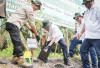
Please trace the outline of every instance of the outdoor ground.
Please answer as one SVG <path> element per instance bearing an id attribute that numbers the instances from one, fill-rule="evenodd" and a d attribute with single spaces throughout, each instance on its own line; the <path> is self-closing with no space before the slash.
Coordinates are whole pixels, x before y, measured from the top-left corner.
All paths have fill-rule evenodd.
<path id="1" fill-rule="evenodd" d="M 81 61 L 78 61 L 80 60 L 76 58 L 70 59 L 70 63 L 73 64 L 71 66 L 67 66 L 63 64 L 63 59 L 61 58 L 56 59 L 52 58 L 54 59 L 49 59 L 48 63 L 44 63 L 38 62 L 38 60 L 37 59 L 33 59 L 33 68 L 81 68 Z M 17 66 L 19 65 L 15 65 L 10 62 L 11 58 L 4 58 L 2 59 L 9 62 L 6 64 L 0 64 L 0 68 L 22 68 Z"/>

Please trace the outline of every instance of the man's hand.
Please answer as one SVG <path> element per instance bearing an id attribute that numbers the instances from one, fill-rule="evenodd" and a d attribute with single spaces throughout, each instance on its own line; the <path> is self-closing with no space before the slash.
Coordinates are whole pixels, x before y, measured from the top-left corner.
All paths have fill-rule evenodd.
<path id="1" fill-rule="evenodd" d="M 36 36 L 37 41 L 39 42 L 40 38 L 39 34 L 38 36 Z"/>
<path id="2" fill-rule="evenodd" d="M 71 40 L 73 40 L 75 37 L 76 36 L 71 36 Z"/>
<path id="3" fill-rule="evenodd" d="M 48 46 L 43 49 L 45 52 L 48 52 L 48 49 L 52 46 Z"/>
<path id="4" fill-rule="evenodd" d="M 81 39 L 79 38 L 83 35 L 79 33 L 77 37 L 77 39 Z"/>

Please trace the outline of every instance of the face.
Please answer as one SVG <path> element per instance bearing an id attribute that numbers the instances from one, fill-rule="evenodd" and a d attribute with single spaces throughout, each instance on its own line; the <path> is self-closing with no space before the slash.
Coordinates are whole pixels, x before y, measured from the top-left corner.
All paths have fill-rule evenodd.
<path id="1" fill-rule="evenodd" d="M 39 10 L 40 6 L 33 4 L 33 7 L 34 11 Z"/>
<path id="2" fill-rule="evenodd" d="M 82 21 L 82 17 L 80 15 L 79 17 L 75 17 L 75 20 L 79 23 L 83 22 Z"/>
<path id="3" fill-rule="evenodd" d="M 46 29 L 48 32 L 50 30 L 50 26 L 44 29 Z"/>
<path id="4" fill-rule="evenodd" d="M 88 1 L 85 3 L 85 7 L 89 9 L 92 7 L 93 3 L 93 1 L 91 0 L 92 1 Z"/>

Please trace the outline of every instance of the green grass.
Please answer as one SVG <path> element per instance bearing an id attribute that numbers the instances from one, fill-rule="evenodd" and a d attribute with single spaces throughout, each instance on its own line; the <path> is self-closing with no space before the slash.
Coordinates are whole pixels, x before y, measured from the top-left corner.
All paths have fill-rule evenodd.
<path id="1" fill-rule="evenodd" d="M 13 55 L 12 56 L 13 50 L 13 46 L 14 45 L 10 44 L 9 48 L 4 49 L 1 51 L 0 52 L 0 57 L 12 57 Z"/>

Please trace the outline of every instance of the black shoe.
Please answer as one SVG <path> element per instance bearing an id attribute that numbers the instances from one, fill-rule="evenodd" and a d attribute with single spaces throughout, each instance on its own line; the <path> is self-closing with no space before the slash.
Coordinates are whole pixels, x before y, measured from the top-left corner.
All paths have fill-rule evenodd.
<path id="1" fill-rule="evenodd" d="M 65 65 L 71 66 L 71 63 L 69 62 L 64 62 Z"/>
<path id="2" fill-rule="evenodd" d="M 49 62 L 48 61 L 48 59 L 43 62 L 45 63 Z"/>
<path id="3" fill-rule="evenodd" d="M 73 57 L 73 53 L 72 55 L 70 52 L 69 57 Z"/>
<path id="4" fill-rule="evenodd" d="M 7 62 L 0 60 L 0 64 L 7 64 Z"/>

